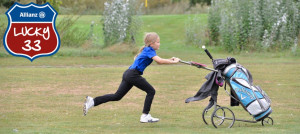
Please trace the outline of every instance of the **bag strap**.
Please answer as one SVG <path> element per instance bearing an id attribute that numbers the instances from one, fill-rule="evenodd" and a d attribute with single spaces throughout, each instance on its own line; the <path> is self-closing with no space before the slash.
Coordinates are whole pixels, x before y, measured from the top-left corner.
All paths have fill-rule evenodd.
<path id="1" fill-rule="evenodd" d="M 229 93 L 226 89 L 227 82 L 225 82 L 225 84 L 224 88 L 226 93 L 232 98 L 242 104 L 241 101 L 240 101 Z"/>
<path id="2" fill-rule="evenodd" d="M 229 93 L 226 89 L 227 82 L 225 82 L 225 84 L 224 88 L 226 93 L 232 98 L 242 104 L 241 101 L 240 101 Z M 237 66 L 235 70 L 229 78 L 229 81 L 231 79 L 234 74 L 235 74 L 238 69 L 239 69 L 241 68 Z"/>

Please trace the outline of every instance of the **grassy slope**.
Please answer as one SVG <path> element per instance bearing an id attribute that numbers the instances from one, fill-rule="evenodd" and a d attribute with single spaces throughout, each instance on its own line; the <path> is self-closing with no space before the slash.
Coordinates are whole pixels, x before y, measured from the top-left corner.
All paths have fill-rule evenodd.
<path id="1" fill-rule="evenodd" d="M 219 53 L 218 49 L 210 48 L 214 57 L 221 58 L 229 56 L 236 57 L 238 61 L 250 70 L 254 78 L 254 83 L 261 86 L 271 97 L 273 111 L 272 116 L 276 124 L 271 127 L 262 127 L 259 123 L 253 124 L 236 122 L 233 129 L 214 129 L 211 125 L 206 127 L 199 116 L 209 100 L 185 104 L 184 99 L 194 95 L 204 81 L 204 76 L 209 72 L 184 65 L 166 66 L 151 65 L 146 71 L 144 77 L 156 88 L 157 92 L 152 108 L 152 115 L 161 118 L 160 123 L 148 124 L 140 124 L 138 120 L 142 109 L 145 93 L 134 87 L 122 101 L 102 105 L 91 110 L 87 117 L 83 117 L 81 109 L 83 100 L 86 95 L 96 96 L 115 92 L 121 79 L 122 72 L 131 64 L 133 54 L 123 54 L 119 55 L 106 52 L 102 56 L 92 57 L 62 57 L 58 55 L 39 58 L 32 63 L 23 58 L 9 56 L 0 58 L 0 133 L 13 133 L 15 129 L 22 133 L 31 133 L 35 132 L 42 133 L 201 133 L 295 133 L 299 131 L 299 97 L 300 79 L 299 75 L 300 59 L 284 54 L 260 53 L 238 54 Z M 210 65 L 210 61 L 202 50 L 194 47 L 184 46 L 184 20 L 188 17 L 185 15 L 175 15 L 171 16 L 143 16 L 144 23 L 143 32 L 154 31 L 161 36 L 161 49 L 157 52 L 160 56 L 166 58 L 176 56 L 186 60 L 193 60 Z M 92 20 L 98 21 L 100 16 L 83 16 L 76 25 L 84 29 L 88 28 Z M 229 106 L 229 98 L 221 88 L 219 92 L 219 105 Z M 238 118 L 251 119 L 249 115 L 240 107 L 233 109 Z M 139 45 L 142 45 L 142 34 L 137 39 Z M 207 21 L 204 14 L 203 21 Z M 60 49 L 66 52 L 71 50 Z M 103 52 L 102 49 L 94 52 Z M 84 49 L 80 50 L 84 54 Z"/>
<path id="2" fill-rule="evenodd" d="M 193 46 L 189 46 L 185 45 L 185 29 L 184 31 L 185 20 L 190 16 L 186 15 L 171 15 L 167 16 L 163 15 L 159 15 L 155 16 L 142 16 L 144 23 L 141 32 L 136 39 L 138 47 L 143 46 L 143 33 L 152 31 L 156 32 L 160 35 L 161 39 L 161 46 L 159 51 L 156 52 L 162 57 L 165 58 L 173 57 L 174 56 L 179 57 L 184 60 L 192 60 L 202 62 L 209 64 L 209 61 L 206 55 L 202 49 Z M 17 58 L 9 55 L 4 58 L 0 56 L 0 66 L 22 66 L 49 65 L 78 65 L 113 64 L 115 65 L 124 64 L 126 65 L 131 64 L 134 54 L 120 53 L 112 53 L 104 49 L 96 48 L 65 48 L 62 43 L 61 47 L 57 54 L 50 57 L 45 57 L 36 59 L 33 63 L 29 62 L 23 58 Z M 236 55 L 220 51 L 220 48 L 216 48 L 207 46 L 215 58 L 223 58 L 228 56 L 237 57 L 241 62 L 246 61 L 252 57 L 265 57 L 263 58 L 257 58 L 254 62 L 264 63 L 265 62 L 291 62 L 298 61 L 299 57 L 291 56 L 289 52 L 275 53 L 244 53 Z M 85 31 L 90 29 L 90 25 L 93 20 L 95 24 L 94 30 L 97 35 L 98 33 L 100 37 L 99 43 L 102 44 L 103 43 L 101 39 L 102 27 L 100 20 L 100 16 L 92 15 L 86 15 L 81 17 L 75 26 Z M 207 23 L 207 15 L 201 13 L 200 17 L 204 25 Z M 0 55 L 6 55 L 7 53 L 2 46 L 0 49 Z M 58 20 L 64 16 L 59 16 Z M 0 17 L 5 17 L 2 14 Z M 122 60 L 115 60 L 122 58 Z M 73 58 L 76 57 L 76 60 Z"/>

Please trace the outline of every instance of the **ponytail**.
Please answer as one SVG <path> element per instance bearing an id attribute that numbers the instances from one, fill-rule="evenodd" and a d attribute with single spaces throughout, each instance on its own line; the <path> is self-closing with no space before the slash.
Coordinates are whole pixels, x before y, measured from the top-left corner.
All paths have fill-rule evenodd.
<path id="1" fill-rule="evenodd" d="M 134 61 L 135 60 L 137 56 L 141 53 L 146 46 L 147 45 L 145 45 L 141 47 L 138 54 L 134 57 Z"/>

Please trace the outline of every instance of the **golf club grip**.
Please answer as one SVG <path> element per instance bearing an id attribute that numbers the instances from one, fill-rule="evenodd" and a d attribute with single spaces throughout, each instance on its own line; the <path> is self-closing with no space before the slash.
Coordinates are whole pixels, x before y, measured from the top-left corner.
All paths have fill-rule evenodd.
<path id="1" fill-rule="evenodd" d="M 214 60 L 213 59 L 213 58 L 207 49 L 205 49 L 206 54 L 210 57 L 210 59 Z"/>

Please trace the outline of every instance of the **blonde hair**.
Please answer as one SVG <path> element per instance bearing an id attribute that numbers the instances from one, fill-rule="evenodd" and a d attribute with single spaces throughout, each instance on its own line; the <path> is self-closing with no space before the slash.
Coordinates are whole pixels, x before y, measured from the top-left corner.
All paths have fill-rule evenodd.
<path id="1" fill-rule="evenodd" d="M 149 47 L 150 45 L 151 44 L 156 42 L 156 41 L 159 37 L 157 33 L 153 32 L 148 32 L 150 33 L 146 33 L 144 37 L 144 46 L 141 47 L 138 54 L 134 57 L 134 59 L 142 52 L 145 47 Z"/>

